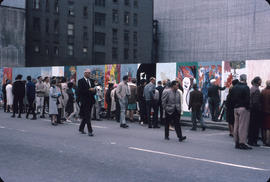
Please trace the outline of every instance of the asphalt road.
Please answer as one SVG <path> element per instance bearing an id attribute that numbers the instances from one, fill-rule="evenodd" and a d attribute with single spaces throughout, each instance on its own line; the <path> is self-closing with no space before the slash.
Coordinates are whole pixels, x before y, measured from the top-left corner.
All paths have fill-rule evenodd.
<path id="1" fill-rule="evenodd" d="M 138 124 L 130 124 L 129 129 L 122 129 L 115 121 L 99 121 L 93 122 L 95 137 L 89 137 L 78 132 L 78 124 L 66 124 L 55 126 L 50 125 L 49 121 L 40 119 L 35 121 L 23 119 L 17 119 L 10 118 L 10 114 L 0 112 L 0 176 L 6 182 L 134 182 L 166 182 L 246 182 L 266 182 L 270 176 L 270 148 L 263 147 L 255 148 L 250 151 L 235 150 L 232 138 L 231 139 L 226 131 L 211 130 L 191 132 L 187 127 L 183 128 L 183 132 L 187 137 L 187 141 L 179 143 L 174 132 L 170 132 L 170 141 L 164 140 L 164 129 L 149 129 Z"/>

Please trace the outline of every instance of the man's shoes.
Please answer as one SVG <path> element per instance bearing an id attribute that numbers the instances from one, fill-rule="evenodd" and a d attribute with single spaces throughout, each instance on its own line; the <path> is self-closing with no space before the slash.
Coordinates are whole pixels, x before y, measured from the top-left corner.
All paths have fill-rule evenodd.
<path id="1" fill-rule="evenodd" d="M 170 140 L 169 137 L 165 137 L 165 140 Z"/>
<path id="2" fill-rule="evenodd" d="M 124 128 L 128 128 L 129 126 L 126 124 L 121 124 L 120 127 Z"/>
<path id="3" fill-rule="evenodd" d="M 15 115 L 10 116 L 13 118 L 15 118 Z"/>
<path id="4" fill-rule="evenodd" d="M 90 133 L 89 131 L 88 136 L 93 137 L 94 135 L 91 131 Z"/>
<path id="5" fill-rule="evenodd" d="M 206 129 L 206 127 L 202 127 L 202 131 L 205 131 Z"/>
<path id="6" fill-rule="evenodd" d="M 18 115 L 18 118 L 22 118 L 21 115 Z"/>
<path id="7" fill-rule="evenodd" d="M 152 128 L 160 128 L 160 126 L 155 126 Z"/>
<path id="8" fill-rule="evenodd" d="M 193 127 L 189 130 L 194 131 L 198 130 L 194 127 Z"/>
<path id="9" fill-rule="evenodd" d="M 87 133 L 81 130 L 78 131 L 82 134 L 86 134 Z"/>
<path id="10" fill-rule="evenodd" d="M 36 119 L 38 118 L 35 117 L 31 118 L 31 120 L 38 120 Z"/>
<path id="11" fill-rule="evenodd" d="M 252 148 L 243 143 L 240 143 L 239 145 L 239 149 L 244 150 L 251 150 Z"/>
<path id="12" fill-rule="evenodd" d="M 152 125 L 149 125 L 148 128 L 153 128 Z"/>
<path id="13" fill-rule="evenodd" d="M 179 138 L 179 142 L 181 142 L 185 140 L 186 140 L 187 137 L 185 136 L 181 136 L 183 137 Z"/>
<path id="14" fill-rule="evenodd" d="M 230 137 L 234 137 L 233 134 L 229 134 Z"/>
<path id="15" fill-rule="evenodd" d="M 41 115 L 40 118 L 45 118 L 45 116 L 43 115 Z"/>

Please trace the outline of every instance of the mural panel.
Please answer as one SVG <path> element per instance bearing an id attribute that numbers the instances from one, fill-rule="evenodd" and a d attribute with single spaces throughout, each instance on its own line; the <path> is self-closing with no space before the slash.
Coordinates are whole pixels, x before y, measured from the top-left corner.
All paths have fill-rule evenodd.
<path id="1" fill-rule="evenodd" d="M 12 80 L 12 68 L 3 68 L 3 82 L 4 84 L 7 79 Z"/>
<path id="2" fill-rule="evenodd" d="M 99 65 L 95 66 L 77 66 L 77 80 L 81 79 L 84 75 L 83 76 L 85 69 L 90 69 L 91 71 L 91 78 L 95 80 L 98 80 L 99 83 L 103 85 L 104 85 L 104 81 L 105 67 L 104 65 Z"/>
<path id="3" fill-rule="evenodd" d="M 155 80 L 159 81 L 168 80 L 166 79 L 174 80 L 176 77 L 176 63 L 158 63 L 157 66 L 156 77 L 158 78 Z"/>
<path id="4" fill-rule="evenodd" d="M 13 76 L 13 81 L 14 81 L 17 75 L 20 74 L 24 77 L 21 79 L 26 80 L 27 76 L 31 76 L 33 78 L 37 79 L 38 76 L 41 76 L 41 67 L 35 67 L 29 68 L 31 67 L 27 68 L 23 67 L 19 67 L 17 68 L 13 68 L 12 72 Z"/>
<path id="5" fill-rule="evenodd" d="M 136 78 L 138 66 L 138 64 L 122 64 L 121 67 L 120 76 L 121 74 L 120 78 L 121 78 L 126 75 L 130 76 L 129 77 L 129 81 L 131 81 L 132 78 Z"/>
<path id="6" fill-rule="evenodd" d="M 189 112 L 188 105 L 189 100 L 189 96 L 193 83 L 193 81 L 197 79 L 197 71 L 198 63 L 194 62 L 190 62 L 192 63 L 177 63 L 176 65 L 176 69 L 177 73 L 176 74 L 177 78 L 179 78 L 182 84 L 183 90 L 184 90 L 183 95 L 183 111 L 185 112 Z"/>
<path id="7" fill-rule="evenodd" d="M 105 65 L 105 87 L 107 86 L 109 82 L 111 82 L 120 83 L 121 79 L 120 77 L 121 73 L 121 65 L 119 64 L 113 64 L 109 65 Z"/>
<path id="8" fill-rule="evenodd" d="M 64 71 L 64 75 L 69 83 L 69 81 L 71 82 L 75 81 L 76 83 L 76 74 L 77 76 L 76 71 L 76 66 L 65 66 Z"/>

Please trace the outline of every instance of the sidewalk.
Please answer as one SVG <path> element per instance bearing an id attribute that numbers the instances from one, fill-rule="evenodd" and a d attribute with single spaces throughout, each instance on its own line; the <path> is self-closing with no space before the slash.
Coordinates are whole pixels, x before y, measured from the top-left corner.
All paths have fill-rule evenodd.
<path id="1" fill-rule="evenodd" d="M 224 121 L 214 122 L 210 119 L 208 118 L 203 118 L 205 122 L 206 126 L 206 128 L 210 129 L 223 130 L 228 130 L 228 123 Z M 181 117 L 181 124 L 185 126 L 189 126 L 192 127 L 191 117 Z M 201 123 L 198 123 L 198 127 L 201 127 L 200 124 Z"/>

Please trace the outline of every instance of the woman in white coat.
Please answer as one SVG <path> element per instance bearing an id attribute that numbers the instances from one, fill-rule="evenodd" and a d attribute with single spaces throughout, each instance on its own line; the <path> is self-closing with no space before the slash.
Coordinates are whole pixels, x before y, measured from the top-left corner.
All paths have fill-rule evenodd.
<path id="1" fill-rule="evenodd" d="M 12 85 L 10 79 L 9 81 L 8 79 L 6 88 L 7 100 L 7 109 L 9 112 L 11 108 L 12 110 L 13 100 Z"/>
<path id="2" fill-rule="evenodd" d="M 59 103 L 58 99 L 61 95 L 61 91 L 60 91 L 59 87 L 56 86 L 56 80 L 52 80 L 50 89 L 49 98 L 49 114 L 51 117 L 51 121 L 52 125 L 57 125 L 58 106 L 59 105 L 58 101 Z"/>

